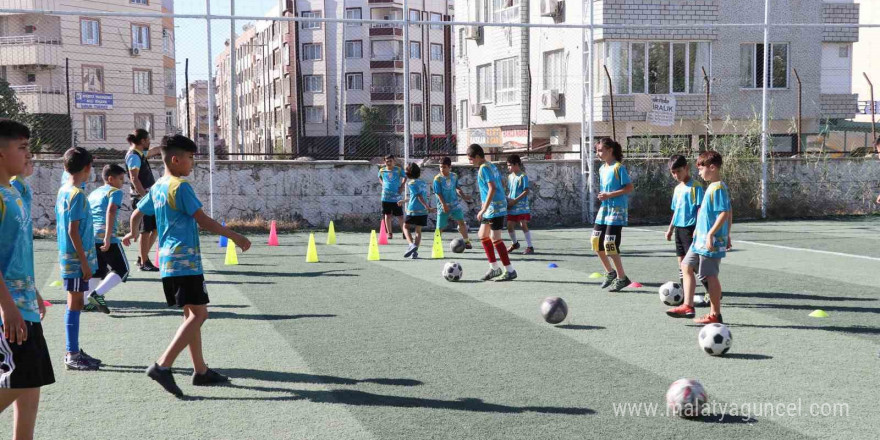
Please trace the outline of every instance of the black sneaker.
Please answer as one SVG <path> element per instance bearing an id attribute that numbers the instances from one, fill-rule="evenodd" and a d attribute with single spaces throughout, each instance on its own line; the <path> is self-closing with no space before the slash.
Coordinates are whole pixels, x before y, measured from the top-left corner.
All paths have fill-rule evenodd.
<path id="1" fill-rule="evenodd" d="M 67 370 L 88 371 L 95 371 L 99 369 L 99 365 L 93 363 L 87 360 L 81 353 L 71 354 L 69 353 L 65 355 L 63 362 Z"/>
<path id="2" fill-rule="evenodd" d="M 501 268 L 490 268 L 490 270 L 480 279 L 483 281 L 488 281 L 494 278 L 496 278 L 502 275 L 503 271 Z"/>
<path id="3" fill-rule="evenodd" d="M 403 258 L 410 258 L 412 254 L 416 253 L 418 249 L 418 247 L 413 244 L 409 244 L 409 246 L 407 250 L 403 256 L 405 257 Z"/>
<path id="4" fill-rule="evenodd" d="M 81 348 L 79 351 L 79 355 L 83 357 L 87 362 L 90 362 L 96 365 L 96 366 L 100 366 L 103 362 L 99 359 L 92 357 L 84 352 Z"/>
<path id="5" fill-rule="evenodd" d="M 612 271 L 605 274 L 605 278 L 603 282 L 600 287 L 601 288 L 606 288 L 610 286 L 614 281 L 616 279 L 617 275 L 616 271 L 612 270 Z"/>
<path id="6" fill-rule="evenodd" d="M 85 305 L 83 309 L 83 312 L 97 312 L 98 310 L 98 308 L 94 305 L 90 303 L 89 303 Z"/>
<path id="7" fill-rule="evenodd" d="M 105 301 L 103 296 L 99 295 L 95 292 L 92 292 L 88 297 L 89 305 L 93 305 L 98 310 L 105 314 L 110 314 L 111 312 Z"/>
<path id="8" fill-rule="evenodd" d="M 192 377 L 192 384 L 195 386 L 207 386 L 215 384 L 224 383 L 228 382 L 229 378 L 209 368 L 208 368 L 206 372 L 203 374 L 194 373 Z"/>
<path id="9" fill-rule="evenodd" d="M 138 266 L 140 271 L 149 272 L 157 272 L 160 270 L 156 267 L 155 267 L 151 261 L 148 260 L 142 264 Z"/>
<path id="10" fill-rule="evenodd" d="M 631 282 L 627 276 L 623 279 L 616 279 L 612 282 L 608 291 L 611 292 L 618 292 L 631 284 Z"/>
<path id="11" fill-rule="evenodd" d="M 514 269 L 513 271 L 505 271 L 501 276 L 494 279 L 493 281 L 498 282 L 503 282 L 512 281 L 517 278 L 517 273 Z"/>
<path id="12" fill-rule="evenodd" d="M 170 368 L 161 368 L 155 363 L 147 369 L 146 373 L 149 377 L 157 382 L 167 391 L 177 397 L 184 396 L 182 391 L 176 384 L 172 372 Z"/>

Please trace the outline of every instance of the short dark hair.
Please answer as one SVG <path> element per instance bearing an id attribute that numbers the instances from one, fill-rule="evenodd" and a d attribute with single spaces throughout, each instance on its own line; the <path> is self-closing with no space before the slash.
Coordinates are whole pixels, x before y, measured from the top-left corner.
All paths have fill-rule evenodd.
<path id="1" fill-rule="evenodd" d="M 710 150 L 709 151 L 705 151 L 700 154 L 697 160 L 697 166 L 709 166 L 714 165 L 720 168 L 723 163 L 722 155 L 716 151 Z"/>
<path id="2" fill-rule="evenodd" d="M 411 163 L 406 166 L 405 173 L 407 178 L 412 179 L 419 179 L 421 172 L 420 167 L 415 163 Z"/>
<path id="3" fill-rule="evenodd" d="M 68 173 L 73 174 L 80 172 L 88 166 L 92 164 L 93 158 L 91 154 L 85 149 L 81 147 L 72 147 L 65 152 L 63 156 L 64 166 L 65 169 Z"/>
<path id="4" fill-rule="evenodd" d="M 474 143 L 469 146 L 467 150 L 467 156 L 472 158 L 475 157 L 485 158 L 485 154 L 483 148 L 478 144 Z"/>
<path id="5" fill-rule="evenodd" d="M 5 118 L 0 118 L 0 142 L 25 139 L 30 139 L 31 134 L 29 128 L 25 125 L 19 122 Z"/>
<path id="6" fill-rule="evenodd" d="M 395 156 L 392 154 L 388 154 L 384 156 L 384 160 L 395 160 Z"/>
<path id="7" fill-rule="evenodd" d="M 131 134 L 127 135 L 127 142 L 131 144 L 137 144 L 149 138 L 150 136 L 148 131 L 144 129 L 137 129 Z"/>
<path id="8" fill-rule="evenodd" d="M 451 158 L 449 157 L 444 157 L 441 162 L 441 165 L 451 166 L 452 164 Z"/>
<path id="9" fill-rule="evenodd" d="M 183 152 L 196 153 L 198 152 L 198 148 L 192 140 L 185 136 L 178 134 L 171 136 L 166 136 L 162 141 L 161 149 L 163 161 L 167 161 L 167 158 Z"/>
<path id="10" fill-rule="evenodd" d="M 517 165 L 521 167 L 522 167 L 522 161 L 520 156 L 516 154 L 511 154 L 507 159 L 507 163 L 510 165 Z"/>
<path id="11" fill-rule="evenodd" d="M 688 162 L 686 158 L 682 155 L 677 154 L 670 157 L 668 164 L 669 170 L 673 170 L 688 166 Z"/>
<path id="12" fill-rule="evenodd" d="M 106 181 L 109 177 L 113 177 L 123 175 L 126 173 L 125 169 L 120 166 L 116 164 L 108 164 L 103 167 L 102 174 L 102 178 Z"/>

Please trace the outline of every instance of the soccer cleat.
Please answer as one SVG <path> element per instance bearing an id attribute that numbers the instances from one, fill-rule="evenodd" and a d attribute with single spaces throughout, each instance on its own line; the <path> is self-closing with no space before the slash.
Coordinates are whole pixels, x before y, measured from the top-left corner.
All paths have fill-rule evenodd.
<path id="1" fill-rule="evenodd" d="M 160 270 L 152 264 L 153 263 L 148 260 L 142 264 L 138 265 L 139 270 L 145 272 L 156 272 Z"/>
<path id="2" fill-rule="evenodd" d="M 110 314 L 111 312 L 105 301 L 103 296 L 99 295 L 95 292 L 92 292 L 88 298 L 89 305 L 93 306 L 105 314 Z"/>
<path id="3" fill-rule="evenodd" d="M 507 248 L 508 253 L 511 253 L 516 250 L 520 248 L 520 246 L 519 242 L 514 242 Z"/>
<path id="4" fill-rule="evenodd" d="M 178 397 L 184 396 L 182 390 L 177 386 L 170 368 L 162 369 L 155 363 L 147 369 L 146 373 L 149 377 L 157 382 L 168 392 Z"/>
<path id="5" fill-rule="evenodd" d="M 608 290 L 610 292 L 618 292 L 625 288 L 631 284 L 631 282 L 628 277 L 621 279 L 615 279 L 610 286 Z"/>
<path id="6" fill-rule="evenodd" d="M 473 249 L 473 247 L 470 241 L 469 240 L 465 242 L 465 249 L 468 250 Z"/>
<path id="7" fill-rule="evenodd" d="M 514 270 L 510 271 L 505 271 L 501 276 L 494 279 L 493 281 L 498 282 L 503 282 L 512 281 L 517 278 L 517 272 Z"/>
<path id="8" fill-rule="evenodd" d="M 408 258 L 414 253 L 416 253 L 417 249 L 417 248 L 414 244 L 410 244 L 408 248 L 408 249 L 404 255 L 404 258 Z"/>
<path id="9" fill-rule="evenodd" d="M 192 377 L 192 384 L 195 386 L 207 386 L 215 384 L 228 382 L 229 378 L 209 368 L 208 368 L 206 372 L 203 374 L 194 373 Z"/>
<path id="10" fill-rule="evenodd" d="M 86 353 L 81 349 L 79 351 L 79 355 L 81 356 L 87 361 L 97 365 L 101 365 L 102 361 L 99 359 L 92 357 Z"/>
<path id="11" fill-rule="evenodd" d="M 681 305 L 666 311 L 666 314 L 671 317 L 678 318 L 693 318 L 695 315 L 695 311 L 693 307 L 685 304 Z"/>
<path id="12" fill-rule="evenodd" d="M 600 288 L 606 288 L 610 286 L 613 282 L 616 279 L 617 275 L 616 271 L 612 270 L 612 271 L 605 274 L 605 278 L 603 282 L 600 286 Z"/>
<path id="13" fill-rule="evenodd" d="M 488 281 L 492 279 L 500 276 L 503 274 L 503 270 L 500 268 L 492 268 L 480 279 L 483 281 Z"/>
<path id="14" fill-rule="evenodd" d="M 94 305 L 90 303 L 89 303 L 85 305 L 83 309 L 83 312 L 97 312 L 98 310 L 98 308 Z"/>
<path id="15" fill-rule="evenodd" d="M 88 371 L 95 371 L 99 369 L 99 365 L 88 361 L 81 353 L 72 354 L 68 353 L 65 356 L 63 361 L 67 370 Z"/>
<path id="16" fill-rule="evenodd" d="M 708 314 L 700 318 L 697 318 L 693 320 L 696 324 L 700 325 L 704 325 L 716 323 L 723 324 L 722 315 Z"/>
<path id="17" fill-rule="evenodd" d="M 523 255 L 531 255 L 535 253 L 534 248 L 530 246 L 528 247 L 527 247 L 523 253 Z"/>
<path id="18" fill-rule="evenodd" d="M 413 260 L 415 260 L 419 258 L 419 254 L 418 254 L 417 250 L 411 254 L 410 258 Z"/>

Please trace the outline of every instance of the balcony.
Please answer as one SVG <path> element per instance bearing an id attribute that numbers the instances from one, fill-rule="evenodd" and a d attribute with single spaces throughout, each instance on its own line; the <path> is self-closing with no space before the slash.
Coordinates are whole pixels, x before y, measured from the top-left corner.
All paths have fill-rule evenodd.
<path id="1" fill-rule="evenodd" d="M 403 0 L 369 0 L 368 3 L 372 5 L 373 4 L 397 4 L 401 5 L 403 4 Z"/>
<path id="2" fill-rule="evenodd" d="M 57 9 L 56 0 L 0 0 L 0 8 L 4 8 L 28 10 L 48 10 Z M 5 15 L 12 15 L 14 14 L 0 13 L 0 16 Z"/>
<path id="3" fill-rule="evenodd" d="M 403 69 L 403 55 L 372 55 L 370 62 L 370 67 L 373 69 Z"/>
<path id="4" fill-rule="evenodd" d="M 369 34 L 371 37 L 384 36 L 403 36 L 403 25 L 398 23 L 372 23 L 369 30 Z"/>
<path id="5" fill-rule="evenodd" d="M 15 92 L 16 96 L 25 106 L 30 113 L 66 113 L 67 105 L 66 97 L 63 91 L 58 88 L 36 85 L 14 85 L 9 87 Z"/>
<path id="6" fill-rule="evenodd" d="M 63 58 L 61 56 L 61 42 L 58 40 L 32 35 L 24 35 L 20 36 L 4 36 L 0 37 L 0 63 L 7 66 L 31 66 L 35 65 L 54 66 L 60 66 Z"/>
<path id="7" fill-rule="evenodd" d="M 387 101 L 404 100 L 404 87 L 401 85 L 391 86 L 373 85 L 370 87 L 371 91 L 371 100 L 376 101 Z"/>

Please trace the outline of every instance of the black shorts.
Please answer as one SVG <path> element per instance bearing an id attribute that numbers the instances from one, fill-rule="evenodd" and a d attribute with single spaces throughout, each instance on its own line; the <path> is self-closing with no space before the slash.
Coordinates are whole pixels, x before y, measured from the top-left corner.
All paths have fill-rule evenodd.
<path id="1" fill-rule="evenodd" d="M 163 277 L 162 281 L 167 304 L 170 306 L 182 307 L 186 305 L 205 305 L 209 303 L 209 299 L 203 275 L 185 275 L 187 276 Z"/>
<path id="2" fill-rule="evenodd" d="M 54 374 L 48 349 L 45 340 L 42 327 L 40 323 L 26 321 L 27 331 L 27 338 L 20 346 L 16 343 L 10 343 L 0 334 L 0 389 L 20 389 L 41 387 L 55 382 Z"/>
<path id="3" fill-rule="evenodd" d="M 504 228 L 504 224 L 505 216 L 497 216 L 499 217 L 487 218 L 483 218 L 480 224 L 487 224 L 491 225 L 491 230 L 501 230 Z"/>
<path id="4" fill-rule="evenodd" d="M 93 277 L 99 279 L 105 278 L 111 271 L 117 274 L 125 282 L 129 274 L 129 265 L 122 246 L 118 243 L 111 243 L 110 248 L 107 252 L 101 252 L 102 245 L 96 243 L 96 251 L 98 268 Z"/>
<path id="5" fill-rule="evenodd" d="M 427 222 L 428 216 L 426 215 L 417 215 L 413 216 L 407 216 L 405 220 L 405 225 L 420 226 L 424 227 L 427 226 Z"/>
<path id="6" fill-rule="evenodd" d="M 158 230 L 157 227 L 155 216 L 144 215 L 140 227 L 140 233 L 146 233 Z M 137 209 L 137 205 L 141 198 L 133 196 L 132 199 L 132 210 Z"/>
<path id="7" fill-rule="evenodd" d="M 382 213 L 386 215 L 390 214 L 396 217 L 400 217 L 404 215 L 402 207 L 396 202 L 388 202 L 382 201 Z"/>
<path id="8" fill-rule="evenodd" d="M 693 239 L 693 235 L 695 230 L 695 226 L 688 227 L 675 227 L 673 232 L 676 249 L 676 256 L 681 257 L 686 256 L 691 246 Z"/>
<path id="9" fill-rule="evenodd" d="M 591 239 L 592 246 L 594 251 L 602 251 L 616 254 L 619 252 L 622 236 L 623 225 L 606 225 L 598 223 L 594 225 L 594 230 Z M 614 249 L 609 249 L 608 246 L 611 243 L 606 243 L 606 238 L 611 238 L 614 245 Z"/>

